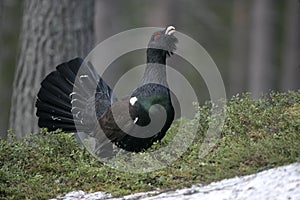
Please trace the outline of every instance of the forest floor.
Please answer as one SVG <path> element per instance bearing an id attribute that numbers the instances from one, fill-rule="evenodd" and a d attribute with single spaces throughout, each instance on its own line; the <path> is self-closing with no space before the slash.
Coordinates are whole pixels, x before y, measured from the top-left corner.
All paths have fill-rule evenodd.
<path id="1" fill-rule="evenodd" d="M 198 107 L 196 116 L 194 120 L 180 119 L 173 123 L 165 138 L 146 152 L 137 154 L 142 156 L 149 152 L 165 147 L 176 138 L 176 134 L 188 135 L 190 126 L 198 124 L 197 132 L 193 141 L 182 155 L 178 152 L 164 153 L 163 157 L 167 159 L 171 156 L 177 156 L 176 160 L 163 168 L 145 173 L 132 173 L 117 169 L 129 167 L 127 157 L 121 154 L 116 156 L 117 161 L 113 168 L 100 162 L 78 144 L 74 138 L 74 134 L 66 134 L 59 131 L 52 133 L 42 130 L 40 135 L 29 135 L 26 139 L 19 141 L 13 137 L 13 131 L 11 131 L 11 142 L 0 140 L 0 199 L 45 199 L 62 197 L 69 192 L 82 190 L 86 193 L 104 191 L 112 197 L 119 197 L 141 192 L 174 190 L 192 187 L 197 191 L 199 184 L 208 185 L 214 182 L 239 176 L 239 177 L 294 163 L 300 162 L 300 90 L 294 92 L 282 93 L 273 92 L 259 99 L 252 99 L 249 94 L 236 95 L 226 102 L 226 118 L 220 136 L 212 149 L 206 154 L 201 157 L 201 147 L 205 140 L 206 135 L 209 125 L 216 125 L 220 122 L 214 117 L 223 114 L 215 104 L 207 103 Z M 138 166 L 147 164 L 151 165 L 153 158 L 149 157 L 143 160 L 137 160 L 134 164 Z M 179 130 L 179 124 L 184 124 L 184 128 Z M 217 110 L 212 117 L 211 110 Z M 181 140 L 182 146 L 187 141 Z"/>

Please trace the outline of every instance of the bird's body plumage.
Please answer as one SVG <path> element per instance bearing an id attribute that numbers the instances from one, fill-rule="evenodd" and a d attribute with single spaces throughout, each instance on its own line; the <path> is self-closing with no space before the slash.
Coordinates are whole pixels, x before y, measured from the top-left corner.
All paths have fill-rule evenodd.
<path id="1" fill-rule="evenodd" d="M 67 132 L 84 132 L 92 136 L 97 138 L 97 134 L 103 131 L 108 139 L 117 146 L 128 151 L 138 152 L 149 148 L 154 142 L 162 139 L 171 125 L 174 119 L 174 111 L 166 78 L 166 57 L 171 54 L 175 49 L 176 38 L 171 33 L 175 32 L 173 28 L 168 27 L 163 31 L 158 32 L 153 35 L 149 43 L 147 51 L 147 66 L 143 77 L 140 86 L 134 90 L 130 96 L 118 100 L 113 94 L 112 90 L 96 72 L 93 66 L 79 58 L 74 59 L 68 62 L 61 64 L 42 81 L 36 104 L 39 121 L 39 126 L 48 128 L 48 130 L 53 131 L 59 128 Z M 155 120 L 164 122 L 158 129 L 153 132 L 151 128 L 141 129 L 140 127 L 146 127 Z M 107 145 L 104 139 L 100 147 Z M 166 119 L 160 119 L 163 115 Z"/>

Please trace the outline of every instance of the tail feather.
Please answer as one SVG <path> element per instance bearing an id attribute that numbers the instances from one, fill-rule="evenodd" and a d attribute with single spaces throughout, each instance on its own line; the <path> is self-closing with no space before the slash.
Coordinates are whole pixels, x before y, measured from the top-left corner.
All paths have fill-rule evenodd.
<path id="1" fill-rule="evenodd" d="M 79 68 L 82 65 L 78 62 L 71 61 L 67 63 L 64 63 L 60 65 L 56 68 L 59 73 L 63 75 L 67 82 L 71 83 L 73 86 L 74 87 L 75 87 L 81 92 L 83 96 L 89 96 L 88 90 L 87 92 L 85 86 L 86 85 L 79 84 L 82 82 L 77 83 L 76 80 L 76 78 Z M 94 85 L 98 83 L 96 82 L 95 82 Z M 77 71 L 76 72 L 76 73 L 73 72 Z M 77 65 L 74 65 L 75 64 Z M 73 88 L 72 89 L 73 91 Z"/>
<path id="2" fill-rule="evenodd" d="M 56 86 L 61 89 L 64 93 L 69 94 L 72 92 L 73 88 L 73 84 L 65 79 L 58 71 L 53 71 L 42 81 L 41 85 L 45 84 L 44 83 L 44 82 L 48 82 Z M 42 86 L 41 90 L 43 88 Z"/>
<path id="3" fill-rule="evenodd" d="M 112 98 L 112 91 L 106 83 L 99 76 L 91 63 L 83 63 L 83 59 L 76 58 L 68 62 L 63 63 L 56 67 L 56 70 L 52 72 L 42 81 L 40 90 L 37 95 L 38 99 L 36 103 L 37 110 L 36 114 L 39 118 L 38 123 L 39 127 L 45 127 L 52 131 L 59 128 L 67 132 L 77 132 L 76 128 L 80 127 L 81 131 L 91 131 L 91 127 L 87 127 L 84 123 L 86 122 L 90 126 L 93 113 L 88 112 L 88 107 L 93 96 L 96 100 L 96 111 L 99 104 L 102 110 L 96 112 L 100 115 L 110 106 L 110 102 Z"/>
<path id="4" fill-rule="evenodd" d="M 45 119 L 43 120 L 39 120 L 38 125 L 41 127 L 45 127 L 50 131 L 54 131 L 58 129 L 61 129 L 66 132 L 75 132 L 76 129 L 75 128 L 74 124 L 68 124 L 60 122 L 58 122 L 54 123 L 53 120 L 49 119 Z"/>
<path id="5" fill-rule="evenodd" d="M 61 89 L 57 86 L 51 82 L 47 81 L 47 82 L 45 81 L 41 83 L 42 87 L 50 93 L 56 96 L 62 100 L 66 102 L 70 99 L 69 95 L 66 94 L 68 93 L 66 93 Z"/>
<path id="6" fill-rule="evenodd" d="M 47 90 L 48 89 L 42 88 L 39 92 L 37 96 L 39 97 L 37 98 L 44 102 L 46 102 L 50 104 L 54 105 L 58 107 L 66 110 L 70 110 L 72 109 L 72 105 L 67 101 L 65 101 Z"/>
<path id="7" fill-rule="evenodd" d="M 81 109 L 86 107 L 86 103 L 88 102 L 84 101 L 83 101 L 79 99 L 75 99 L 73 98 L 72 102 L 71 100 L 72 108 L 80 108 Z"/>
<path id="8" fill-rule="evenodd" d="M 66 79 L 72 83 L 76 82 L 75 81 L 78 70 L 77 71 L 75 74 L 74 72 L 77 68 L 77 66 L 74 66 L 68 63 L 64 63 L 56 67 L 56 69 L 59 73 L 63 75 L 65 79 Z M 72 69 L 74 68 L 76 67 L 76 69 Z"/>
<path id="9" fill-rule="evenodd" d="M 68 124 L 74 125 L 74 122 L 72 118 L 62 116 L 58 115 L 55 115 L 53 114 L 50 119 L 49 117 L 49 113 L 41 111 L 39 113 L 39 117 L 41 118 L 48 119 L 52 121 L 58 121 L 59 123 Z"/>
<path id="10" fill-rule="evenodd" d="M 96 82 L 99 82 L 99 77 L 97 72 L 93 66 L 89 61 L 87 64 L 87 65 L 89 72 L 90 76 L 90 80 L 92 80 Z"/>
<path id="11" fill-rule="evenodd" d="M 40 117 L 39 113 L 41 112 L 45 112 L 50 114 L 50 113 L 54 115 L 65 117 L 72 119 L 73 117 L 72 113 L 70 111 L 59 108 L 44 102 L 38 99 L 36 103 L 36 107 L 38 108 L 36 113 L 38 117 Z"/>
<path id="12" fill-rule="evenodd" d="M 70 67 L 67 68 L 70 69 L 73 73 L 74 74 L 76 75 L 78 72 L 83 62 L 84 61 L 80 58 L 76 58 L 71 60 L 67 63 L 64 64 L 66 64 Z M 98 75 L 96 71 L 95 70 L 96 74 L 97 75 Z"/>

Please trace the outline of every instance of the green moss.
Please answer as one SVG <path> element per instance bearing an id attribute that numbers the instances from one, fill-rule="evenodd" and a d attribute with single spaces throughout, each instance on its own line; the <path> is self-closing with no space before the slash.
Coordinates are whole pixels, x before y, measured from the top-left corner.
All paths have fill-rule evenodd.
<path id="1" fill-rule="evenodd" d="M 45 199 L 58 196 L 73 190 L 83 190 L 87 192 L 104 191 L 111 193 L 116 196 L 137 192 L 153 190 L 157 189 L 180 188 L 199 183 L 205 184 L 227 178 L 253 173 L 273 167 L 300 161 L 300 133 L 299 129 L 300 109 L 300 91 L 285 93 L 272 93 L 267 97 L 256 100 L 251 98 L 249 94 L 237 95 L 227 102 L 226 111 L 226 121 L 217 145 L 204 157 L 199 157 L 201 143 L 211 120 L 209 103 L 199 107 L 196 120 L 181 119 L 175 122 L 162 142 L 154 145 L 149 151 L 168 145 L 174 138 L 180 123 L 184 123 L 184 129 L 179 133 L 188 135 L 189 129 L 195 122 L 199 122 L 198 132 L 192 144 L 184 154 L 166 168 L 148 173 L 140 174 L 125 173 L 108 167 L 100 163 L 76 142 L 73 135 L 58 131 L 54 134 L 43 130 L 39 136 L 30 135 L 23 142 L 12 138 L 11 142 L 0 140 L 0 198 L 11 199 Z M 115 167 L 126 165 L 126 157 L 120 156 Z M 143 162 L 151 162 L 151 156 Z M 165 154 L 165 159 L 172 155 Z"/>

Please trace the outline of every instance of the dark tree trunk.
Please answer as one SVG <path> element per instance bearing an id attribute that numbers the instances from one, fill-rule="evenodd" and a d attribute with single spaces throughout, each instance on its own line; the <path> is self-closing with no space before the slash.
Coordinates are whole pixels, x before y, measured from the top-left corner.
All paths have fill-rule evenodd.
<path id="1" fill-rule="evenodd" d="M 6 1 L 0 0 L 0 54 L 0 103 L 1 107 L 0 118 L 0 139 L 6 139 L 9 122 L 9 113 L 11 98 L 13 77 L 15 62 L 16 62 L 17 42 L 19 33 L 21 17 L 20 7 L 21 3 L 17 0 L 12 0 Z"/>
<path id="2" fill-rule="evenodd" d="M 15 75 L 11 109 L 10 116 L 10 127 L 14 129 L 16 136 L 23 136 L 28 133 L 38 131 L 37 122 L 37 118 L 35 115 L 35 107 L 36 95 L 42 79 L 57 65 L 63 62 L 78 56 L 85 57 L 93 47 L 94 33 L 93 29 L 94 9 L 94 0 L 37 0 L 24 0 L 23 9 L 23 15 L 20 42 L 18 62 Z"/>
<path id="3" fill-rule="evenodd" d="M 295 0 L 287 1 L 286 15 L 285 32 L 284 48 L 283 57 L 283 64 L 281 80 L 280 86 L 282 90 L 294 90 L 299 89 L 300 85 L 300 28 L 300 2 Z"/>

